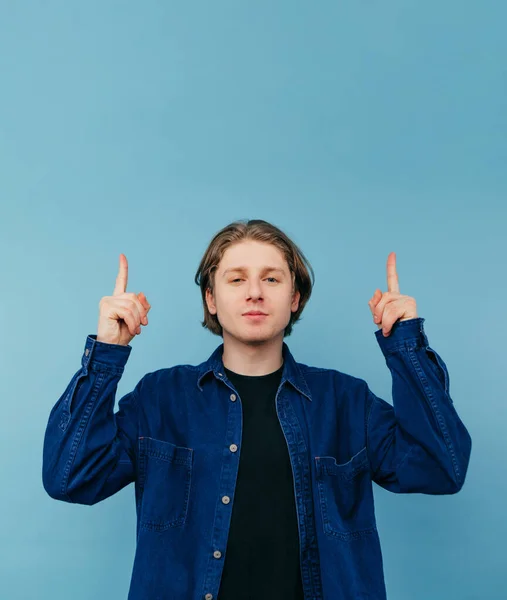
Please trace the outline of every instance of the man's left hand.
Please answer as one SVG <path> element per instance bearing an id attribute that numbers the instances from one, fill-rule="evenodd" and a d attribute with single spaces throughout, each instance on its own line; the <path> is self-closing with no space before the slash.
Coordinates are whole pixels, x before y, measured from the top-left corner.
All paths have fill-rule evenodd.
<path id="1" fill-rule="evenodd" d="M 396 269 L 396 254 L 392 251 L 387 258 L 387 281 L 388 291 L 383 294 L 381 290 L 377 289 L 368 303 L 370 307 L 374 321 L 383 330 L 383 334 L 386 338 L 390 333 L 393 326 L 398 320 L 402 321 L 417 318 L 417 308 L 415 298 L 400 294 L 398 277 Z"/>

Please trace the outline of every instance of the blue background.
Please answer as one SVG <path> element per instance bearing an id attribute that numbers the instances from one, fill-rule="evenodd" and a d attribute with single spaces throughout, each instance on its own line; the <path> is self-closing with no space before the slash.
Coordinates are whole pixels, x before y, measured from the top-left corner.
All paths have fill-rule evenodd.
<path id="1" fill-rule="evenodd" d="M 449 367 L 452 398 L 473 439 L 472 457 L 464 489 L 454 496 L 394 495 L 374 485 L 389 600 L 499 600 L 507 597 L 506 438 L 505 348 L 507 139 L 506 2 L 325 1 L 77 2 L 0 2 L 0 170 L 1 391 L 0 599 L 123 600 L 127 595 L 135 547 L 135 510 L 133 485 L 92 508 L 56 502 L 46 495 L 41 480 L 42 443 L 49 412 L 79 367 L 87 333 L 96 333 L 99 299 L 113 292 L 120 251 L 129 258 L 129 291 L 144 291 L 152 305 L 149 325 L 137 339 L 118 388 L 117 401 L 147 372 L 174 364 L 202 362 L 222 340 L 201 328 L 202 306 L 193 276 L 206 245 L 217 230 L 237 218 L 263 218 L 283 228 L 305 252 L 317 273 L 313 296 L 287 342 L 298 361 L 339 370 L 366 379 L 373 392 L 391 402 L 391 376 L 374 336 L 375 327 L 367 303 L 377 286 L 385 292 L 387 253 L 396 251 L 401 292 L 415 297 L 430 342 Z"/>

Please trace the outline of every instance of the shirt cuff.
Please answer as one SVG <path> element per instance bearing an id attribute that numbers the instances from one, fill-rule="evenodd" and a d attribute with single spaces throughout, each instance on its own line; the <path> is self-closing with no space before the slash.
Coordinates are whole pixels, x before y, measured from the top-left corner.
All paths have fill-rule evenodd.
<path id="1" fill-rule="evenodd" d="M 384 353 L 389 353 L 401 347 L 405 347 L 408 341 L 410 346 L 419 346 L 426 347 L 428 344 L 428 339 L 424 331 L 423 324 L 426 318 L 416 318 L 403 321 L 397 321 L 393 326 L 390 333 L 387 337 L 383 335 L 381 327 L 375 333 L 378 344 Z"/>
<path id="2" fill-rule="evenodd" d="M 126 346 L 97 341 L 97 334 L 91 334 L 87 336 L 84 350 L 81 361 L 82 366 L 86 370 L 95 363 L 99 363 L 103 366 L 105 365 L 121 373 L 122 372 L 129 357 L 132 347 L 129 345 Z"/>

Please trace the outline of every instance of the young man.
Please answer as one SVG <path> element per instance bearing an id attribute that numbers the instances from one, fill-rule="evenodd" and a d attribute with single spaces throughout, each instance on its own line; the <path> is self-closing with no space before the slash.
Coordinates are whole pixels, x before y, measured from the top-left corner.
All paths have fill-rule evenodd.
<path id="1" fill-rule="evenodd" d="M 387 265 L 388 292 L 377 290 L 368 303 L 377 326 L 376 337 L 393 377 L 393 406 L 372 393 L 365 381 L 332 369 L 317 368 L 296 362 L 283 339 L 290 334 L 311 294 L 313 270 L 300 250 L 280 229 L 262 220 L 231 223 L 216 234 L 202 258 L 195 279 L 201 289 L 204 312 L 203 326 L 224 339 L 207 360 L 199 365 L 180 365 L 146 374 L 119 402 L 118 412 L 113 413 L 116 389 L 131 350 L 130 341 L 147 325 L 150 306 L 145 295 L 127 292 L 127 261 L 122 254 L 114 294 L 101 299 L 97 335 L 88 335 L 81 365 L 51 412 L 44 441 L 43 484 L 49 495 L 65 502 L 96 504 L 134 481 L 137 516 L 137 544 L 129 595 L 129 600 L 238 600 L 254 598 L 265 600 L 386 600 L 381 549 L 375 520 L 372 482 L 396 493 L 454 494 L 462 488 L 470 459 L 471 439 L 449 395 L 449 375 L 443 359 L 430 347 L 413 298 L 400 294 L 394 252 L 389 255 Z"/>

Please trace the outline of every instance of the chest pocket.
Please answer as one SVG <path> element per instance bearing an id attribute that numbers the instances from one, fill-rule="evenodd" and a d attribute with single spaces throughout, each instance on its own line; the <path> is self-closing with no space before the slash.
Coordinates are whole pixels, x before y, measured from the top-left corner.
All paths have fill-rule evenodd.
<path id="1" fill-rule="evenodd" d="M 140 509 L 140 526 L 145 529 L 160 531 L 183 525 L 186 520 L 188 508 L 192 474 L 193 449 L 175 445 L 169 442 L 147 437 L 139 437 L 139 485 L 141 490 Z"/>
<path id="2" fill-rule="evenodd" d="M 337 464 L 334 457 L 315 457 L 320 504 L 324 530 L 327 535 L 347 539 L 362 537 L 376 531 L 373 494 L 366 446 L 345 464 Z"/>

